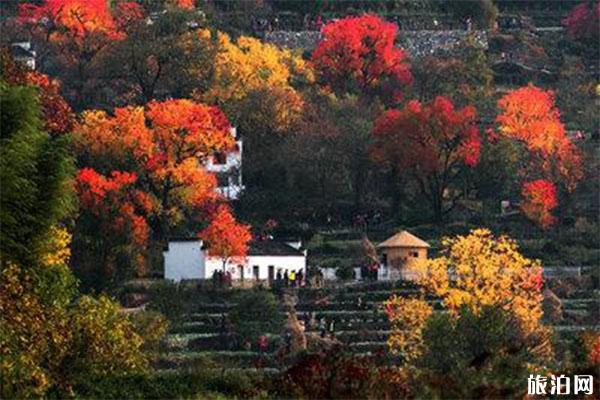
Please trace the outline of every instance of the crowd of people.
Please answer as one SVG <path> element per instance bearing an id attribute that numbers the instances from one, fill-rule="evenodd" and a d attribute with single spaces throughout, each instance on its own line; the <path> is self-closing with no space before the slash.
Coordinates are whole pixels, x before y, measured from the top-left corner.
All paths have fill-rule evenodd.
<path id="1" fill-rule="evenodd" d="M 276 275 L 274 285 L 280 287 L 293 287 L 291 288 L 301 287 L 305 285 L 305 275 L 303 269 L 296 270 L 286 270 L 282 273 L 279 269 Z"/>
<path id="2" fill-rule="evenodd" d="M 270 283 L 276 287 L 284 287 L 299 288 L 305 286 L 306 282 L 306 277 L 304 272 L 301 268 L 297 270 L 286 270 L 283 272 L 279 269 L 275 277 L 275 281 Z M 212 283 L 214 288 L 225 288 L 232 287 L 233 279 L 232 273 L 228 271 L 215 270 L 212 275 Z"/>

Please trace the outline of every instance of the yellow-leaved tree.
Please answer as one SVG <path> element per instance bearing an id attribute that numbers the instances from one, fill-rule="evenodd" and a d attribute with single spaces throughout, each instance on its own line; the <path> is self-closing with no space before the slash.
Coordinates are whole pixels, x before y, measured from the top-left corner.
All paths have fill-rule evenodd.
<path id="1" fill-rule="evenodd" d="M 265 117 L 260 120 L 272 127 L 285 129 L 298 117 L 303 105 L 302 98 L 295 88 L 300 84 L 315 81 L 312 71 L 301 57 L 286 49 L 282 49 L 275 45 L 262 42 L 256 38 L 241 36 L 234 41 L 225 33 L 220 32 L 212 33 L 207 29 L 197 31 L 200 38 L 209 48 L 216 48 L 212 74 L 206 91 L 195 96 L 206 102 L 220 105 L 225 108 L 227 113 L 235 120 L 247 117 L 250 102 L 253 106 L 253 114 Z M 204 71 L 197 71 L 200 75 Z"/>
<path id="2" fill-rule="evenodd" d="M 417 277 L 417 283 L 423 287 L 423 294 L 439 298 L 444 309 L 452 315 L 457 317 L 461 308 L 465 307 L 478 315 L 486 306 L 498 307 L 514 316 L 525 335 L 543 335 L 547 329 L 541 324 L 542 310 L 542 269 L 539 261 L 526 258 L 520 253 L 516 242 L 506 236 L 495 237 L 488 229 L 475 229 L 465 236 L 442 239 L 442 256 L 416 263 L 408 267 Z M 388 343 L 391 349 L 403 353 L 408 360 L 418 356 L 422 341 L 420 334 L 432 310 L 423 298 L 408 300 L 394 297 L 385 302 L 385 309 L 392 324 L 392 331 Z M 411 351 L 405 352 L 409 346 Z"/>

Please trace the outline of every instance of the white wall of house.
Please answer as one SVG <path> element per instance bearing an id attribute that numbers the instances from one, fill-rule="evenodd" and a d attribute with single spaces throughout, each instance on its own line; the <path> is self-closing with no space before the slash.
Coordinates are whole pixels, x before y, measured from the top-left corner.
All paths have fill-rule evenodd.
<path id="1" fill-rule="evenodd" d="M 269 279 L 269 267 L 273 265 L 273 278 L 277 277 L 277 272 L 281 271 L 282 276 L 287 271 L 289 273 L 293 270 L 297 272 L 301 269 L 306 277 L 306 257 L 301 255 L 295 256 L 279 256 L 257 255 L 249 255 L 242 261 L 229 261 L 226 265 L 226 270 L 230 272 L 233 279 L 256 280 L 255 272 L 257 267 L 259 280 L 265 280 Z M 206 278 L 211 278 L 214 271 L 223 271 L 223 263 L 222 259 L 209 256 L 206 261 Z"/>
<path id="2" fill-rule="evenodd" d="M 205 253 L 202 247 L 202 241 L 169 241 L 168 250 L 163 252 L 164 260 L 164 278 L 169 280 L 178 281 L 185 279 L 206 279 L 206 266 Z"/>
<path id="3" fill-rule="evenodd" d="M 168 250 L 163 252 L 164 260 L 164 278 L 178 282 L 187 279 L 211 279 L 214 272 L 223 270 L 223 263 L 221 258 L 211 257 L 202 249 L 203 241 L 198 240 L 194 241 L 169 241 Z M 258 280 L 269 280 L 269 267 L 273 266 L 273 278 L 276 278 L 277 272 L 281 271 L 282 275 L 286 272 L 302 270 L 306 277 L 306 255 L 281 255 L 277 256 L 261 255 L 248 255 L 244 260 L 229 260 L 225 269 L 230 272 L 233 279 L 242 279 L 249 280 L 256 279 L 255 272 L 257 266 Z"/>

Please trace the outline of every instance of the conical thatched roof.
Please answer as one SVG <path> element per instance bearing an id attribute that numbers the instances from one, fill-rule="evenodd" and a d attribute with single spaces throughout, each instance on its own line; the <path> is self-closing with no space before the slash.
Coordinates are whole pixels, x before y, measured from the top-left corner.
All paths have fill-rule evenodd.
<path id="1" fill-rule="evenodd" d="M 399 247 L 414 248 L 429 248 L 430 246 L 428 243 L 417 237 L 407 231 L 402 231 L 385 240 L 376 247 L 383 248 Z"/>

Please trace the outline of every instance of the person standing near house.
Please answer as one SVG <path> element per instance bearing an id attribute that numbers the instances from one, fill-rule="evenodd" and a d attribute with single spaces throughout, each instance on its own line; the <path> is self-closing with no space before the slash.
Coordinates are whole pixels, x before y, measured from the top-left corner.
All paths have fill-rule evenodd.
<path id="1" fill-rule="evenodd" d="M 283 277 L 284 285 L 286 287 L 288 286 L 289 282 L 289 280 L 288 271 L 286 270 Z"/>
<path id="2" fill-rule="evenodd" d="M 335 333 L 334 329 L 335 327 L 334 323 L 335 323 L 334 319 L 331 319 L 329 323 L 328 331 L 329 331 L 330 338 L 333 339 L 335 338 Z"/>
<path id="3" fill-rule="evenodd" d="M 326 334 L 326 321 L 325 317 L 322 317 L 319 321 L 319 329 L 321 337 L 321 338 L 325 338 Z"/>
<path id="4" fill-rule="evenodd" d="M 298 288 L 303 286 L 303 282 L 304 276 L 302 269 L 300 269 L 297 273 Z"/>
<path id="5" fill-rule="evenodd" d="M 258 345 L 259 353 L 265 353 L 267 348 L 268 343 L 267 342 L 267 338 L 263 333 L 258 339 Z"/>
<path id="6" fill-rule="evenodd" d="M 290 283 L 292 288 L 295 288 L 296 284 L 296 272 L 293 270 L 292 269 L 289 275 L 289 277 Z"/>
<path id="7" fill-rule="evenodd" d="M 290 354 L 291 350 L 292 336 L 290 332 L 288 331 L 285 336 L 285 343 L 286 353 Z"/>

